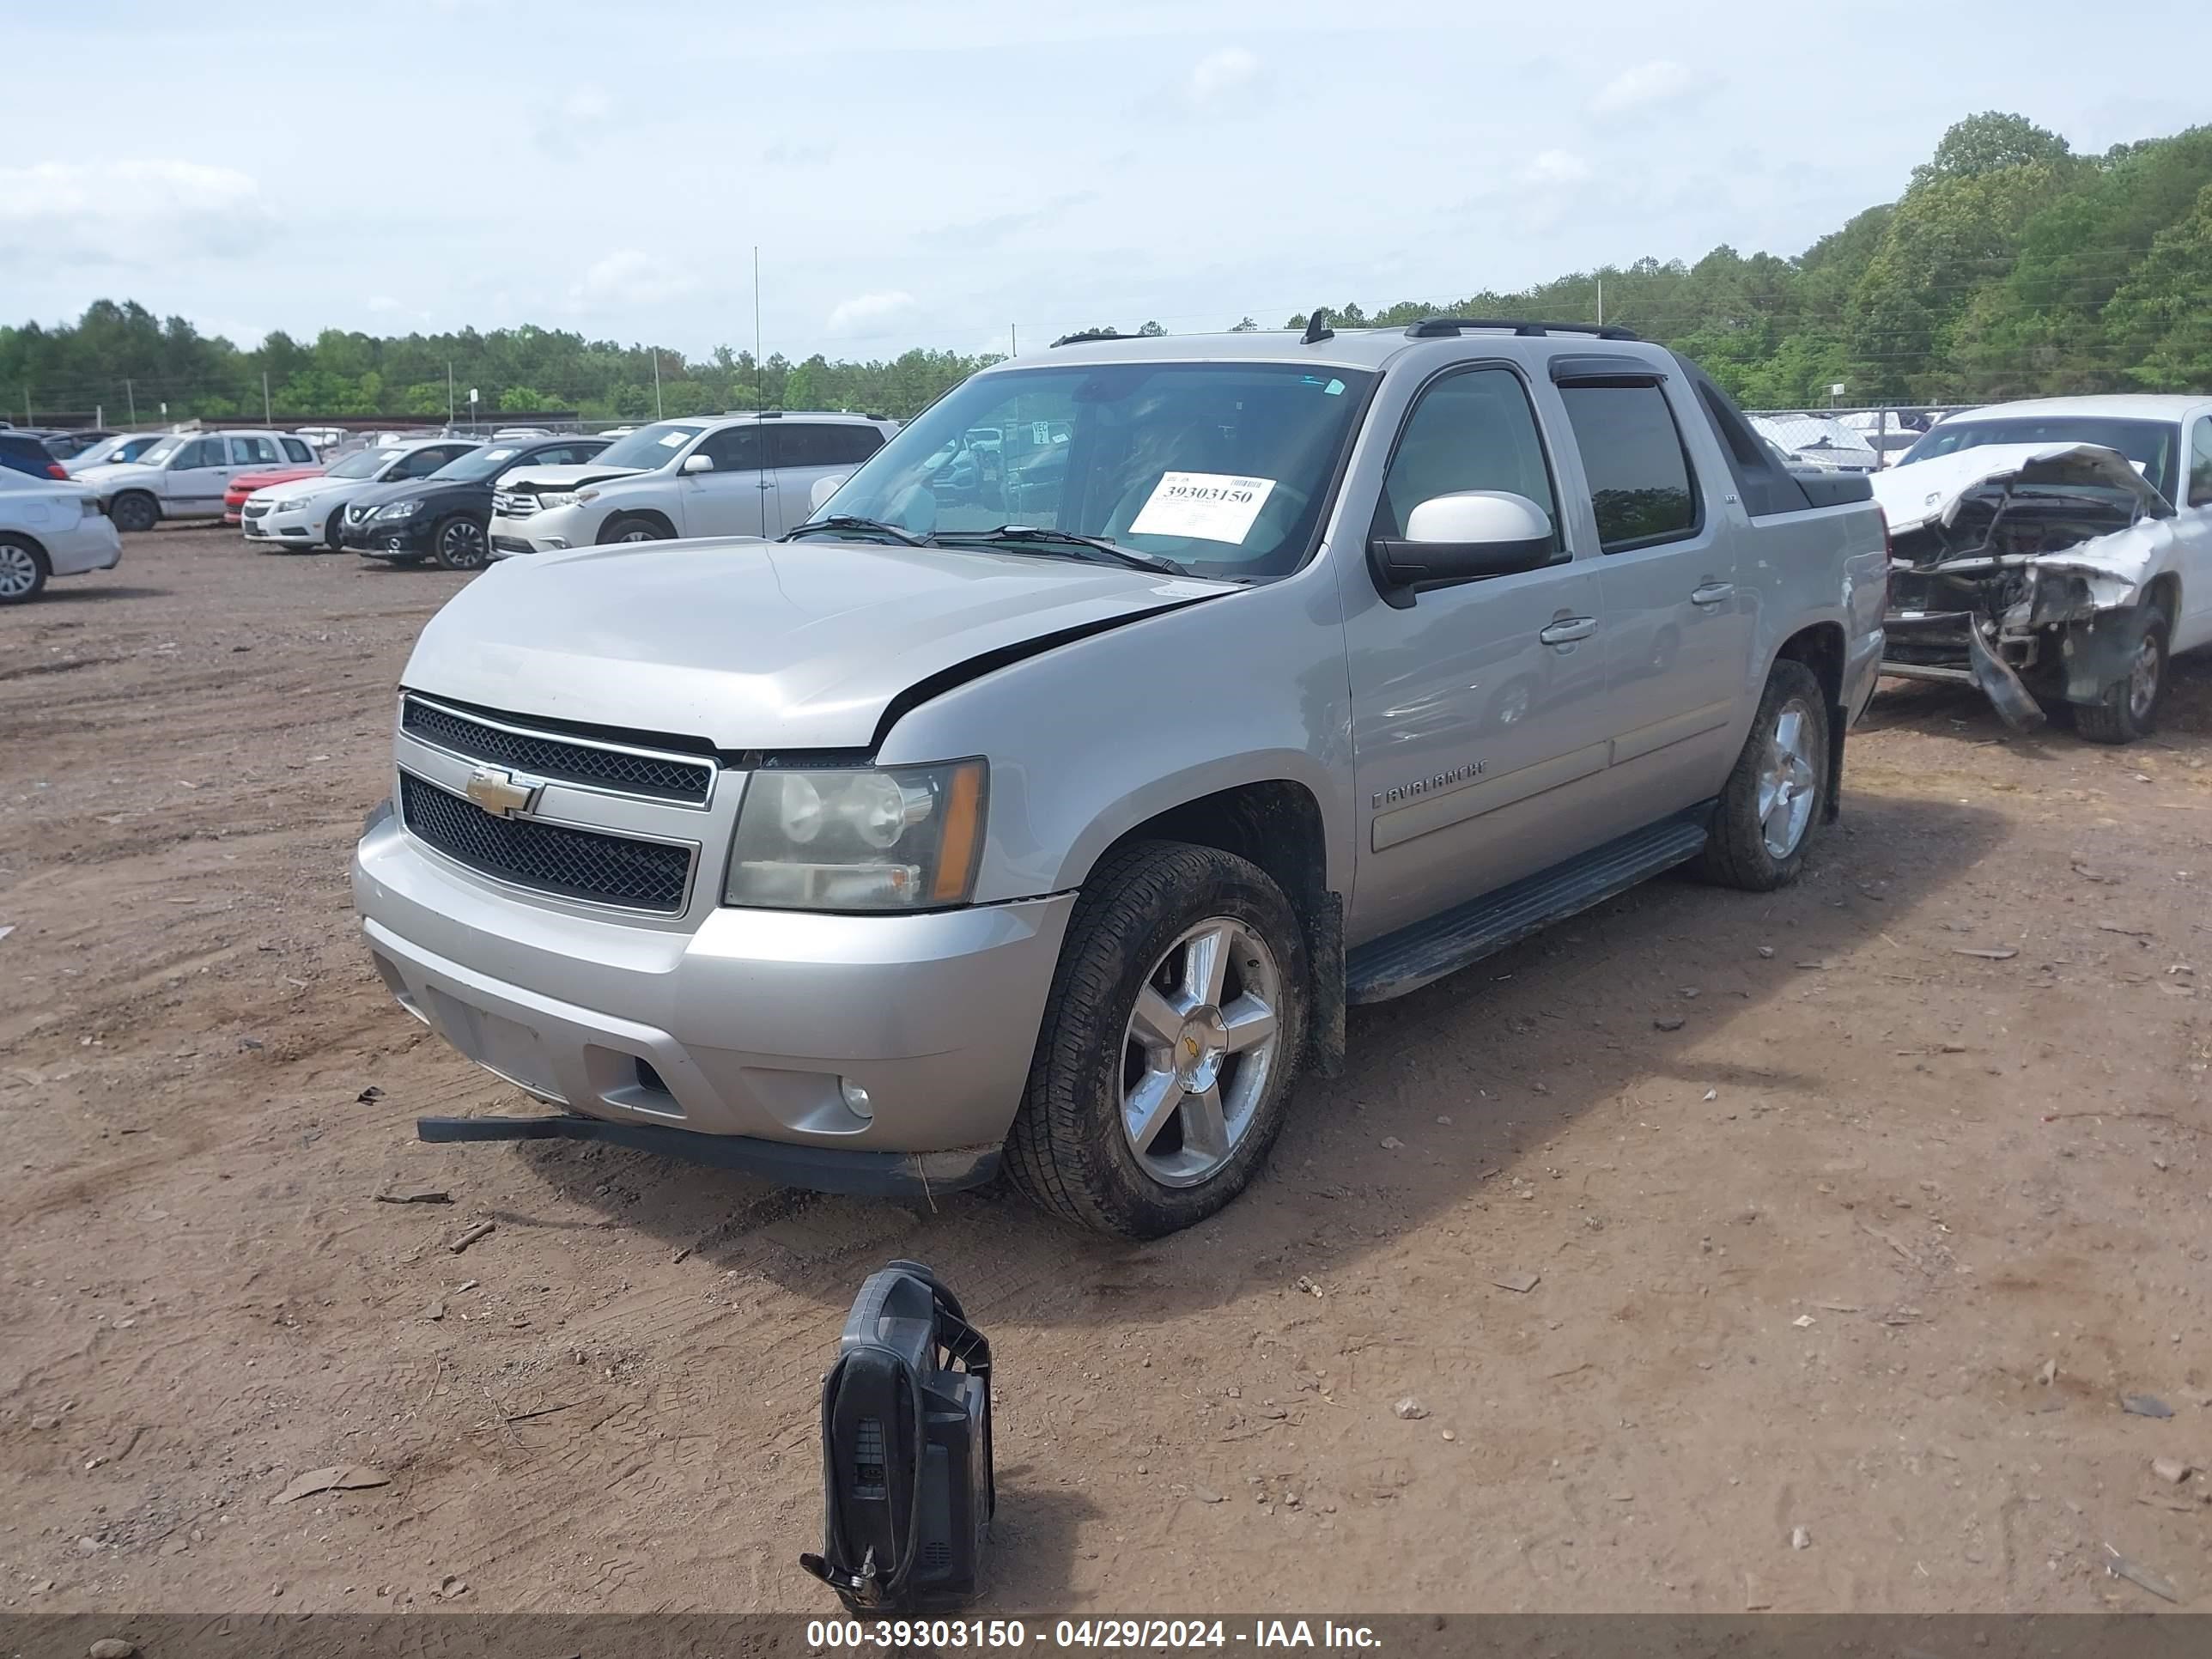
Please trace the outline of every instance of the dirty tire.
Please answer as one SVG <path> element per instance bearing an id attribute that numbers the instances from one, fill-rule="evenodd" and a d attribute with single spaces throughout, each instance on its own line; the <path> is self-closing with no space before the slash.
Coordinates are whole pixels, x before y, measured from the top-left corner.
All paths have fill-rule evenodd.
<path id="1" fill-rule="evenodd" d="M 1802 663 L 1785 659 L 1778 661 L 1771 671 L 1743 750 L 1722 792 L 1699 869 L 1706 880 L 1751 892 L 1771 891 L 1793 883 L 1802 872 L 1808 850 L 1821 823 L 1827 802 L 1830 732 L 1827 698 L 1817 678 Z M 1810 749 L 1810 808 L 1794 844 L 1780 854 L 1771 848 L 1760 808 L 1761 787 L 1773 757 L 1773 740 L 1779 718 L 1794 705 L 1804 712 L 1806 741 Z"/>
<path id="2" fill-rule="evenodd" d="M 326 523 L 324 539 L 327 550 L 335 552 L 343 550 L 343 534 L 345 508 L 342 506 L 334 509 Z"/>
<path id="3" fill-rule="evenodd" d="M 1056 968 L 1024 1097 L 1007 1142 L 1007 1168 L 1016 1185 L 1041 1208 L 1103 1233 L 1131 1239 L 1156 1238 L 1192 1225 L 1222 1208 L 1246 1186 L 1281 1127 L 1305 1038 L 1309 992 L 1308 958 L 1302 928 L 1283 893 L 1257 866 L 1219 849 L 1168 842 L 1134 842 L 1102 862 L 1082 887 Z M 1178 1187 L 1152 1177 L 1139 1161 L 1122 1123 L 1127 1035 L 1141 989 L 1188 929 L 1209 919 L 1225 919 L 1251 931 L 1273 957 L 1276 975 L 1276 1040 L 1261 1095 L 1224 1164 L 1200 1181 Z"/>
<path id="4" fill-rule="evenodd" d="M 45 551 L 29 538 L 11 534 L 0 534 L 0 605 L 29 603 L 42 592 L 51 571 Z"/>
<path id="5" fill-rule="evenodd" d="M 152 530 L 159 521 L 160 514 L 158 507 L 151 496 L 135 491 L 118 495 L 110 505 L 109 515 L 120 533 L 140 533 Z"/>
<path id="6" fill-rule="evenodd" d="M 2141 670 L 2106 687 L 2098 702 L 2076 705 L 2074 711 L 2076 732 L 2085 739 L 2118 746 L 2154 733 L 2167 688 L 2170 623 L 2162 611 L 2154 606 L 2144 609 L 2138 624 L 2135 649 L 2137 653 Z"/>

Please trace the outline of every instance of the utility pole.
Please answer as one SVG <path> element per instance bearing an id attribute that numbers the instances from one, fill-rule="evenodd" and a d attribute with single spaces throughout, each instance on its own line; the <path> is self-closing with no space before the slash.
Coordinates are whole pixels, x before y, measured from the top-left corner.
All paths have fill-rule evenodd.
<path id="1" fill-rule="evenodd" d="M 264 425 L 273 424 L 268 374 L 265 368 L 262 373 L 264 409 Z"/>
<path id="2" fill-rule="evenodd" d="M 1009 324 L 1010 342 L 1010 358 L 1018 356 L 1018 325 Z"/>
<path id="3" fill-rule="evenodd" d="M 652 349 L 656 421 L 661 420 L 663 415 L 660 376 L 658 357 L 658 348 Z"/>
<path id="4" fill-rule="evenodd" d="M 753 266 L 756 332 L 756 409 L 765 409 L 765 370 L 762 343 L 763 339 L 759 270 L 759 249 L 756 244 L 753 250 Z"/>
<path id="5" fill-rule="evenodd" d="M 448 426 L 452 424 L 455 410 L 453 367 L 450 359 L 447 365 L 448 372 Z"/>
<path id="6" fill-rule="evenodd" d="M 126 376 L 126 398 L 129 410 L 129 423 L 134 427 L 137 424 L 135 411 L 135 391 L 131 379 Z"/>
<path id="7" fill-rule="evenodd" d="M 1596 277 L 1596 323 L 1601 328 L 1604 325 L 1604 305 L 1602 276 Z"/>

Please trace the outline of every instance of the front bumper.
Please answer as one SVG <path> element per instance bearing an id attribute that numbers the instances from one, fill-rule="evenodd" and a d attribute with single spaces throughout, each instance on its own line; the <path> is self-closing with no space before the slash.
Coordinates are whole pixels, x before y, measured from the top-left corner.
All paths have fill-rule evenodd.
<path id="1" fill-rule="evenodd" d="M 354 898 L 379 973 L 404 1006 L 474 1061 L 537 1097 L 592 1120 L 655 1128 L 648 1143 L 694 1134 L 811 1151 L 803 1158 L 733 1147 L 694 1153 L 832 1190 L 881 1191 L 886 1169 L 943 1187 L 988 1177 L 1022 1095 L 1073 895 L 908 916 L 844 916 L 710 907 L 693 927 L 660 927 L 543 905 L 451 865 L 407 833 L 387 807 L 368 826 L 353 865 Z M 855 1154 L 844 1186 L 813 1168 L 822 1153 Z M 867 1091 L 872 1116 L 855 1115 L 842 1094 L 845 1081 Z"/>
<path id="2" fill-rule="evenodd" d="M 328 510 L 312 506 L 287 512 L 268 510 L 256 515 L 250 502 L 241 516 L 244 538 L 249 541 L 304 546 L 321 545 L 325 541 Z"/>
<path id="3" fill-rule="evenodd" d="M 489 522 L 488 535 L 490 556 L 499 558 L 567 550 L 592 545 L 597 527 L 586 510 L 569 507 L 547 508 L 520 517 L 495 514 Z"/>
<path id="4" fill-rule="evenodd" d="M 342 547 L 366 556 L 384 557 L 392 556 L 417 557 L 428 555 L 431 550 L 430 528 L 434 515 L 421 511 L 398 520 L 382 520 L 372 516 L 357 523 L 347 522 L 341 537 Z"/>

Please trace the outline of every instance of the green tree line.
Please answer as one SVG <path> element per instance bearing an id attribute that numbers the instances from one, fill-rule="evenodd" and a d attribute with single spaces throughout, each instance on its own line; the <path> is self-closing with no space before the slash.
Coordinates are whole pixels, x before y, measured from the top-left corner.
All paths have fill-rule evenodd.
<path id="1" fill-rule="evenodd" d="M 1562 276 L 1518 292 L 1480 291 L 1447 305 L 1404 300 L 1369 313 L 1355 303 L 1323 312 L 1335 326 L 1398 325 L 1439 313 L 1583 322 L 1602 317 L 1692 356 L 1748 406 L 1824 404 L 1839 381 L 1849 402 L 1981 402 L 2027 395 L 2212 387 L 2212 127 L 2080 155 L 2062 137 L 2018 115 L 1989 112 L 1953 126 L 1897 202 L 1868 209 L 1794 258 L 1719 246 L 1693 263 L 1652 258 Z M 994 357 L 915 349 L 886 361 L 765 358 L 721 346 L 704 358 L 535 327 L 386 337 L 329 329 L 308 343 L 276 331 L 250 351 L 133 302 L 100 300 L 72 325 L 0 326 L 0 413 L 104 413 L 111 424 L 128 419 L 256 417 L 272 415 L 446 415 L 450 387 L 463 414 L 470 386 L 482 392 L 482 412 L 563 410 L 598 421 L 647 419 L 659 409 L 672 416 L 757 407 L 853 409 L 905 418 Z"/>
<path id="2" fill-rule="evenodd" d="M 1852 403 L 1960 403 L 2095 392 L 2199 390 L 2212 386 L 2212 127 L 2084 155 L 2022 116 L 1991 112 L 1951 127 L 1899 201 L 1865 210 L 1794 258 L 1719 246 L 1693 263 L 1652 259 L 1567 276 L 1516 293 L 1480 291 L 1446 307 L 1407 301 L 1366 313 L 1357 303 L 1323 313 L 1334 325 L 1398 325 L 1438 313 L 1584 322 L 1602 317 L 1693 357 L 1749 407 L 1826 405 L 1837 382 Z"/>

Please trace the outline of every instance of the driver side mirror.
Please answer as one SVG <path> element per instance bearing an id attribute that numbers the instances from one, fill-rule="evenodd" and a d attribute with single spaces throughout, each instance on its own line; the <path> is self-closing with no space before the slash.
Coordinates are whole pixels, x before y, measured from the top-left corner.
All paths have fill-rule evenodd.
<path id="1" fill-rule="evenodd" d="M 819 511 L 844 483 L 849 477 L 849 473 L 837 473 L 826 476 L 817 480 L 810 490 L 810 511 Z"/>
<path id="2" fill-rule="evenodd" d="M 714 470 L 714 464 L 711 457 L 696 453 L 684 460 L 679 469 L 682 473 L 690 475 L 702 474 Z"/>
<path id="3" fill-rule="evenodd" d="M 1403 538 L 1372 538 L 1368 550 L 1382 597 L 1396 607 L 1410 605 L 1418 592 L 1543 567 L 1559 557 L 1550 517 L 1529 498 L 1507 491 L 1474 490 L 1451 493 L 1421 501 L 1408 515 Z"/>

